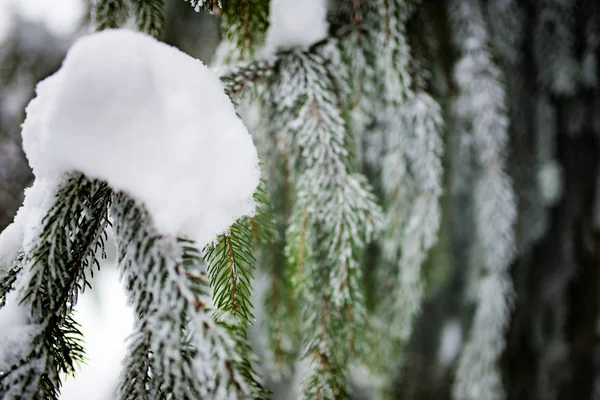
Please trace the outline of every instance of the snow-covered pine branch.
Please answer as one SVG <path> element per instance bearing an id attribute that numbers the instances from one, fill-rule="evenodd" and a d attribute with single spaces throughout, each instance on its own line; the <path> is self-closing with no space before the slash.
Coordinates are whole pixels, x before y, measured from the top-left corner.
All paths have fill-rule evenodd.
<path id="1" fill-rule="evenodd" d="M 373 98 L 366 98 L 365 102 L 378 104 L 375 128 L 369 135 L 378 137 L 380 157 L 374 156 L 372 164 L 378 165 L 386 210 L 384 228 L 381 243 L 382 254 L 385 264 L 394 268 L 388 273 L 380 273 L 386 281 L 378 281 L 379 286 L 392 288 L 391 293 L 381 297 L 377 315 L 372 319 L 373 331 L 372 341 L 388 343 L 378 345 L 380 350 L 372 353 L 366 365 L 372 373 L 381 378 L 375 385 L 389 385 L 388 380 L 400 363 L 402 348 L 410 337 L 415 318 L 418 314 L 425 293 L 421 267 L 436 241 L 441 219 L 441 211 L 439 201 L 442 191 L 443 170 L 441 160 L 443 149 L 441 137 L 443 126 L 441 107 L 431 96 L 415 85 L 409 71 L 412 55 L 406 35 L 406 22 L 415 10 L 416 2 L 394 1 L 380 1 L 374 7 L 378 12 L 379 17 L 370 30 L 374 32 L 377 56 L 375 72 L 381 92 L 372 93 Z"/>
<path id="2" fill-rule="evenodd" d="M 85 272 L 96 259 L 96 245 L 104 231 L 111 189 L 128 193 L 116 195 L 113 209 L 123 272 L 139 320 L 121 390 L 123 398 L 138 398 L 147 392 L 154 398 L 171 394 L 178 398 L 205 396 L 216 398 L 264 397 L 254 372 L 245 330 L 230 322 L 226 313 L 209 311 L 211 301 L 209 285 L 197 276 L 201 258 L 194 245 L 205 246 L 241 217 L 251 237 L 249 215 L 255 211 L 253 196 L 259 181 L 258 158 L 251 139 L 217 77 L 198 61 L 148 36 L 129 31 L 112 30 L 83 37 L 71 48 L 59 72 L 38 85 L 37 96 L 28 108 L 23 131 L 24 148 L 36 176 L 35 189 L 46 181 L 57 182 L 75 170 L 106 182 L 89 181 L 82 176 L 65 184 L 45 219 L 46 226 L 39 236 L 28 231 L 19 261 L 23 266 L 2 275 L 3 301 L 14 283 L 27 308 L 31 335 L 23 335 L 24 345 L 16 347 L 1 375 L 3 399 L 18 398 L 19 393 L 32 393 L 40 386 L 40 398 L 56 398 L 60 385 L 59 373 L 73 373 L 75 361 L 83 357 L 76 323 L 69 314 L 77 299 L 77 288 L 86 287 Z M 22 223 L 39 223 L 45 213 L 26 206 Z M 10 249 L 0 259 L 14 259 L 18 253 L 2 239 L 2 247 Z M 245 254 L 252 252 L 249 240 L 230 244 L 244 247 Z M 24 235 L 22 225 L 6 232 Z M 177 236 L 191 238 L 184 243 Z"/>
<path id="3" fill-rule="evenodd" d="M 360 161 L 366 156 L 363 143 L 368 132 L 367 127 L 374 119 L 380 102 L 373 101 L 377 96 L 378 85 L 376 73 L 377 57 L 376 50 L 377 28 L 380 22 L 375 2 L 363 0 L 353 0 L 349 17 L 352 27 L 351 33 L 343 31 L 345 27 L 339 29 L 342 36 L 339 40 L 340 50 L 344 66 L 349 65 L 348 95 L 343 98 L 345 107 L 351 110 L 351 119 L 349 126 L 353 133 L 357 146 L 357 156 Z"/>
<path id="4" fill-rule="evenodd" d="M 244 64 L 240 64 L 224 68 L 220 73 L 220 78 L 224 85 L 225 93 L 235 102 L 247 91 L 253 89 L 258 93 L 262 93 L 265 89 L 265 82 L 270 78 L 277 63 L 277 59 L 272 57 L 264 60 L 259 60 Z"/>
<path id="5" fill-rule="evenodd" d="M 104 232 L 107 225 L 108 189 L 102 182 L 92 182 L 79 175 L 64 181 L 38 177 L 33 187 L 28 190 L 26 201 L 14 224 L 20 224 L 22 254 L 13 266 L 16 280 L 11 272 L 1 280 L 3 290 L 13 281 L 13 292 L 8 294 L 8 301 L 0 311 L 0 324 L 3 328 L 0 334 L 0 397 L 7 399 L 25 398 L 32 399 L 57 399 L 61 385 L 61 374 L 74 374 L 75 364 L 83 360 L 82 336 L 72 314 L 79 292 L 89 286 L 88 277 L 93 273 L 92 268 L 99 264 L 95 257 L 103 251 Z M 10 230 L 3 234 L 15 234 Z"/>
<path id="6" fill-rule="evenodd" d="M 355 168 L 350 153 L 351 141 L 339 108 L 339 99 L 324 57 L 318 52 L 310 53 L 292 50 L 281 62 L 277 85 L 273 92 L 279 97 L 275 102 L 275 113 L 280 115 L 284 137 L 288 137 L 288 150 L 291 154 L 292 180 L 295 190 L 295 200 L 287 234 L 287 253 L 289 261 L 295 272 L 294 285 L 304 304 L 303 313 L 306 324 L 304 338 L 306 342 L 305 357 L 309 357 L 314 367 L 304 381 L 303 394 L 306 398 L 330 398 L 323 393 L 341 391 L 345 386 L 343 368 L 349 345 L 351 351 L 363 343 L 360 336 L 365 317 L 361 270 L 359 266 L 361 251 L 378 229 L 380 221 L 380 211 L 365 179 L 360 175 L 353 173 Z M 344 335 L 334 335 L 334 328 L 342 318 L 345 322 Z"/>
<path id="7" fill-rule="evenodd" d="M 387 228 L 383 251 L 386 258 L 399 266 L 397 282 L 394 290 L 395 304 L 390 308 L 394 310 L 391 321 L 391 336 L 397 335 L 401 342 L 406 342 L 410 337 L 415 316 L 419 312 L 424 294 L 421 267 L 427 258 L 428 252 L 436 242 L 441 220 L 441 211 L 439 203 L 442 190 L 443 169 L 441 159 L 443 150 L 441 136 L 443 126 L 441 106 L 425 92 L 412 94 L 399 110 L 402 120 L 395 130 L 389 133 L 388 152 L 383 162 L 382 179 L 390 203 L 386 223 Z"/>
<path id="8" fill-rule="evenodd" d="M 119 395 L 123 399 L 150 398 L 160 398 L 167 396 L 184 399 L 205 398 L 234 399 L 260 398 L 264 391 L 258 382 L 249 360 L 244 358 L 249 353 L 242 348 L 247 337 L 235 326 L 229 326 L 214 317 L 210 309 L 211 299 L 209 285 L 200 254 L 192 242 L 161 234 L 152 227 L 152 221 L 140 206 L 126 195 L 121 193 L 115 195 L 112 209 L 120 266 L 130 294 L 130 300 L 137 314 L 136 329 L 120 384 Z M 246 311 L 243 303 L 238 312 Z M 210 279 L 218 279 L 220 275 L 213 275 Z M 238 290 L 244 289 L 243 285 L 237 284 Z"/>
<path id="9" fill-rule="evenodd" d="M 461 58 L 456 65 L 454 73 L 459 93 L 455 106 L 455 119 L 469 130 L 473 140 L 472 148 L 478 169 L 476 173 L 474 193 L 475 217 L 477 240 L 474 246 L 476 263 L 482 265 L 485 276 L 480 282 L 477 297 L 477 306 L 469 339 L 464 348 L 459 360 L 454 389 L 454 398 L 462 400 L 469 399 L 503 399 L 504 395 L 497 364 L 504 346 L 504 336 L 509 320 L 513 289 L 508 269 L 515 253 L 515 241 L 513 226 L 516 216 L 516 205 L 511 181 L 506 172 L 506 150 L 508 143 L 508 118 L 505 103 L 505 92 L 501 82 L 501 72 L 494 64 L 488 49 L 488 31 L 479 4 L 474 1 L 455 0 L 450 3 L 449 14 L 454 34 L 453 41 L 461 53 Z"/>

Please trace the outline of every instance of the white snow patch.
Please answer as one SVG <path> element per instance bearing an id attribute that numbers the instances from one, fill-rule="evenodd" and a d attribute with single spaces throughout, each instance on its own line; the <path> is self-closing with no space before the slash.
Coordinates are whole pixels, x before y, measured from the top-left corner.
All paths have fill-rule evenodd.
<path id="1" fill-rule="evenodd" d="M 456 358 L 460 349 L 462 341 L 462 329 L 459 322 L 456 320 L 451 320 L 444 325 L 441 336 L 441 339 L 438 352 L 438 359 L 441 365 L 448 368 Z"/>
<path id="2" fill-rule="evenodd" d="M 544 203 L 548 206 L 555 205 L 560 198 L 562 193 L 563 187 L 562 180 L 563 182 L 562 170 L 561 165 L 555 160 L 549 160 L 543 164 L 538 172 L 538 184 Z"/>
<path id="3" fill-rule="evenodd" d="M 107 30 L 81 38 L 70 49 L 59 71 L 38 84 L 36 97 L 27 108 L 27 116 L 23 126 L 23 146 L 36 177 L 60 174 L 75 170 L 94 178 L 105 180 L 113 189 L 125 191 L 143 203 L 151 215 L 158 230 L 165 234 L 189 236 L 201 245 L 207 244 L 239 218 L 254 212 L 252 196 L 259 182 L 258 156 L 250 135 L 238 116 L 218 77 L 200 61 L 147 35 L 127 30 Z"/>
<path id="4" fill-rule="evenodd" d="M 22 220 L 16 220 L 4 229 L 0 234 L 0 271 L 9 269 L 17 258 L 19 251 L 22 246 L 24 234 Z"/>
<path id="5" fill-rule="evenodd" d="M 272 0 L 270 8 L 270 26 L 267 35 L 265 49 L 266 52 L 274 52 L 279 49 L 287 49 L 295 47 L 307 47 L 327 37 L 328 25 L 326 18 L 327 10 L 326 0 Z"/>
<path id="6" fill-rule="evenodd" d="M 120 365 L 127 352 L 126 339 L 133 329 L 133 310 L 128 306 L 125 292 L 119 280 L 119 271 L 107 262 L 102 267 L 92 283 L 93 289 L 84 293 L 80 298 L 75 309 L 75 317 L 81 325 L 81 330 L 85 337 L 86 357 L 86 363 L 79 366 L 75 377 L 66 377 L 61 392 L 61 400 L 107 400 L 116 398 L 115 392 L 121 370 Z"/>
<path id="7" fill-rule="evenodd" d="M 26 309 L 19 304 L 19 292 L 14 290 L 7 295 L 6 304 L 0 310 L 0 371 L 14 364 L 26 354 L 22 353 L 29 348 L 29 343 L 31 339 L 35 334 L 39 327 L 38 325 L 28 323 L 27 314 Z"/>
<path id="8" fill-rule="evenodd" d="M 24 203 L 18 211 L 12 224 L 7 227 L 0 235 L 0 272 L 4 269 L 9 269 L 17 257 L 21 248 L 32 247 L 39 238 L 42 221 L 53 201 L 57 189 L 60 185 L 61 181 L 44 178 L 40 178 L 35 181 L 33 185 L 25 190 L 25 198 Z M 39 325 L 28 323 L 28 309 L 20 304 L 24 290 L 24 285 L 30 280 L 25 270 L 18 275 L 13 289 L 7 295 L 6 303 L 0 310 L 0 370 L 14 364 L 22 357 L 29 347 L 31 339 L 39 331 Z"/>
<path id="9" fill-rule="evenodd" d="M 60 180 L 45 178 L 40 178 L 35 181 L 33 185 L 25 190 L 25 196 L 24 203 L 18 211 L 13 222 L 0 233 L 0 270 L 8 270 L 16 259 L 20 250 L 25 246 L 29 245 L 32 241 L 37 240 L 42 220 L 48 211 L 53 202 L 56 192 L 61 183 Z"/>

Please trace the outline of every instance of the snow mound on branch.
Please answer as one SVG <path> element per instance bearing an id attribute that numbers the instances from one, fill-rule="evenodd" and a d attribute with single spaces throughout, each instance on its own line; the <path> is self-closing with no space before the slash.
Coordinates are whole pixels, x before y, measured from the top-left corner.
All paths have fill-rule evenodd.
<path id="1" fill-rule="evenodd" d="M 327 11 L 327 4 L 326 0 L 271 0 L 270 11 L 270 26 L 267 35 L 265 50 L 268 53 L 274 52 L 279 49 L 287 49 L 295 47 L 307 47 L 327 37 L 328 32 Z"/>
<path id="2" fill-rule="evenodd" d="M 218 77 L 201 62 L 172 47 L 143 34 L 126 30 L 106 30 L 80 39 L 72 46 L 58 72 L 38 84 L 36 97 L 27 108 L 27 116 L 23 126 L 23 146 L 36 177 L 79 171 L 90 177 L 104 180 L 115 190 L 123 190 L 144 204 L 159 231 L 165 234 L 188 236 L 204 246 L 225 230 L 237 219 L 254 211 L 252 196 L 259 182 L 258 156 L 250 135 L 237 114 Z"/>

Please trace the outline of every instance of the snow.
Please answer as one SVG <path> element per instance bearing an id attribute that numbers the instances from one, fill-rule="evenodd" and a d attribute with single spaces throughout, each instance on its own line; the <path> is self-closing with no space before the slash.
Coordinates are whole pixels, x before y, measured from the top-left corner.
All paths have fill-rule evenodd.
<path id="1" fill-rule="evenodd" d="M 25 198 L 23 206 L 19 209 L 12 224 L 5 228 L 0 235 L 0 278 L 4 269 L 8 269 L 16 259 L 20 250 L 33 246 L 38 239 L 39 232 L 44 218 L 53 202 L 56 191 L 62 181 L 45 178 L 40 178 L 35 181 L 33 185 L 25 190 Z M 29 347 L 31 338 L 37 333 L 38 325 L 28 323 L 27 309 L 19 304 L 25 286 L 29 281 L 26 272 L 21 272 L 18 276 L 13 289 L 7 296 L 6 304 L 0 310 L 0 370 L 15 363 Z"/>
<path id="2" fill-rule="evenodd" d="M 23 353 L 29 346 L 29 342 L 38 329 L 38 325 L 28 323 L 26 310 L 18 302 L 18 292 L 15 290 L 8 294 L 6 304 L 0 310 L 0 371 L 16 363 L 24 355 Z"/>
<path id="3" fill-rule="evenodd" d="M 16 259 L 21 248 L 24 234 L 23 229 L 22 220 L 16 220 L 2 231 L 0 234 L 0 271 L 4 270 L 8 270 Z"/>
<path id="4" fill-rule="evenodd" d="M 255 207 L 251 197 L 259 182 L 258 156 L 251 137 L 226 94 L 218 77 L 200 61 L 147 35 L 127 30 L 107 30 L 81 38 L 72 46 L 58 72 L 38 84 L 36 97 L 28 106 L 22 134 L 25 152 L 36 177 L 61 175 L 69 171 L 80 171 L 90 177 L 105 180 L 113 189 L 125 191 L 144 204 L 159 231 L 165 234 L 188 236 L 201 245 L 208 244 L 241 216 L 253 213 Z"/>
<path id="5" fill-rule="evenodd" d="M 549 160 L 540 166 L 538 173 L 538 184 L 544 205 L 551 206 L 556 204 L 562 195 L 563 185 L 563 173 L 561 165 L 555 160 Z"/>
<path id="6" fill-rule="evenodd" d="M 293 0 L 272 0 L 270 8 L 270 26 L 267 35 L 265 48 L 266 52 L 273 52 L 279 49 L 287 49 L 295 47 L 307 47 L 327 37 L 328 25 L 326 18 L 327 10 L 326 0 L 305 0 L 301 1 Z"/>
<path id="7" fill-rule="evenodd" d="M 16 259 L 20 250 L 37 239 L 37 236 L 41 227 L 41 221 L 46 214 L 53 201 L 56 191 L 62 181 L 46 178 L 40 178 L 35 181 L 33 185 L 25 190 L 25 198 L 24 203 L 18 211 L 13 222 L 0 233 L 0 271 L 4 270 L 8 270 Z"/>
<path id="8" fill-rule="evenodd" d="M 61 400 L 105 400 L 114 399 L 120 371 L 119 367 L 127 351 L 126 339 L 133 331 L 133 312 L 127 304 L 126 294 L 119 280 L 119 271 L 109 262 L 105 262 L 98 273 L 94 275 L 93 289 L 84 293 L 79 299 L 75 309 L 75 317 L 81 325 L 81 330 L 85 338 L 86 356 L 86 362 L 79 366 L 75 378 L 70 376 L 65 379 L 61 391 Z"/>
<path id="9" fill-rule="evenodd" d="M 454 319 L 447 322 L 444 326 L 441 334 L 438 352 L 438 359 L 441 365 L 445 367 L 450 367 L 458 355 L 462 342 L 462 329 L 459 321 Z"/>

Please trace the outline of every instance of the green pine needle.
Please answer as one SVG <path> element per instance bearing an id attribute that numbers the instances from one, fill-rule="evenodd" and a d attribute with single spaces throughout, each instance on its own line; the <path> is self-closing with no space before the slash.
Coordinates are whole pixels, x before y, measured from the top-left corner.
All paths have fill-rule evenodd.
<path id="1" fill-rule="evenodd" d="M 130 12 L 128 1 L 124 0 L 96 0 L 93 5 L 92 15 L 92 19 L 97 31 L 108 29 L 113 29 L 118 28 L 125 24 Z"/>
<path id="2" fill-rule="evenodd" d="M 164 0 L 132 0 L 133 12 L 136 18 L 136 25 L 139 30 L 155 37 L 160 37 L 163 31 L 164 23 Z"/>
<path id="3" fill-rule="evenodd" d="M 213 290 L 213 302 L 219 309 L 230 312 L 233 316 L 245 323 L 252 323 L 254 317 L 252 313 L 252 304 L 250 300 L 254 266 L 256 261 L 253 254 L 252 235 L 249 220 L 246 216 L 233 224 L 227 234 L 220 235 L 215 245 L 206 247 L 204 259 L 207 263 L 210 280 L 210 285 Z"/>

